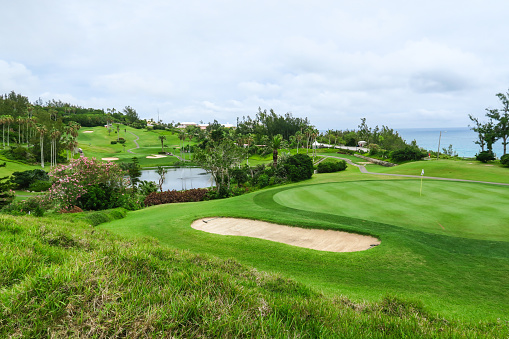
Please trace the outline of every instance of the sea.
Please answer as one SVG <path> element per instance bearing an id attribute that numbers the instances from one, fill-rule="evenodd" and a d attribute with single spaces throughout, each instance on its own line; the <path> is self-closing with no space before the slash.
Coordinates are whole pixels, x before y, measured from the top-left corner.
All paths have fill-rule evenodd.
<path id="1" fill-rule="evenodd" d="M 453 127 L 451 128 L 417 128 L 395 129 L 399 134 L 408 144 L 415 140 L 416 140 L 418 146 L 427 150 L 431 150 L 435 152 L 439 149 L 439 141 L 440 143 L 440 151 L 442 154 L 444 148 L 448 149 L 451 144 L 454 152 L 460 157 L 474 157 L 481 150 L 479 145 L 475 144 L 478 135 L 468 127 Z M 503 146 L 500 140 L 494 144 L 493 150 L 498 159 L 503 155 Z"/>

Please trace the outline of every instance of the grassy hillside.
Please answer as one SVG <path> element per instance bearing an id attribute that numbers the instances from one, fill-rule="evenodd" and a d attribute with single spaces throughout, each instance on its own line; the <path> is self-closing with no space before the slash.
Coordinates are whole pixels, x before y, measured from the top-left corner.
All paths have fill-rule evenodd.
<path id="1" fill-rule="evenodd" d="M 376 303 L 356 303 L 343 296 L 329 297 L 303 284 L 277 274 L 265 273 L 244 265 L 233 259 L 225 260 L 159 245 L 156 241 L 147 239 L 126 240 L 90 226 L 85 222 L 44 218 L 0 216 L 1 269 L 0 282 L 0 336 L 5 337 L 223 337 L 227 338 L 250 337 L 320 337 L 369 338 L 402 337 L 423 338 L 504 337 L 508 328 L 501 322 L 482 322 L 471 325 L 436 317 L 426 312 L 420 303 L 405 302 L 393 297 L 387 297 Z"/>

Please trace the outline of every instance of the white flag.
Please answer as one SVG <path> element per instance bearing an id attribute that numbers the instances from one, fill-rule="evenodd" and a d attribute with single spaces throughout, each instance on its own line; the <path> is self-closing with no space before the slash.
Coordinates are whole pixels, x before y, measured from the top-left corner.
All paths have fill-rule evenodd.
<path id="1" fill-rule="evenodd" d="M 424 169 L 422 169 L 421 174 L 422 177 L 424 174 Z"/>

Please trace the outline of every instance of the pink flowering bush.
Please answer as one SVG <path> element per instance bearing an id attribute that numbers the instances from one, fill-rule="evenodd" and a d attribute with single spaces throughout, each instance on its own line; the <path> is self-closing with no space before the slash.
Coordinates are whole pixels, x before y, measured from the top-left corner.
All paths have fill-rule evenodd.
<path id="1" fill-rule="evenodd" d="M 120 190 L 124 190 L 124 173 L 117 164 L 110 162 L 101 162 L 93 158 L 81 157 L 73 160 L 68 164 L 62 164 L 51 170 L 49 174 L 54 182 L 46 198 L 47 202 L 53 203 L 56 207 L 68 209 L 77 205 L 79 198 L 86 194 L 89 188 L 94 185 L 103 184 L 111 188 Z"/>

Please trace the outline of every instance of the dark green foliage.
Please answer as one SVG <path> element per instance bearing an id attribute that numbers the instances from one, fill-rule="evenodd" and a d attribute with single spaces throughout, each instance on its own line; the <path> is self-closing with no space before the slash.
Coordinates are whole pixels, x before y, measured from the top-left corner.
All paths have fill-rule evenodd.
<path id="1" fill-rule="evenodd" d="M 319 163 L 317 167 L 317 172 L 320 173 L 331 173 L 345 170 L 347 166 L 346 162 L 344 160 L 332 159 L 329 158 Z"/>
<path id="2" fill-rule="evenodd" d="M 11 150 L 7 152 L 7 157 L 14 160 L 21 160 L 26 161 L 31 155 L 31 154 L 27 149 L 26 147 L 18 146 L 14 148 L 11 148 Z"/>
<path id="3" fill-rule="evenodd" d="M 230 175 L 234 182 L 235 183 L 240 186 L 244 185 L 249 179 L 248 175 L 249 169 L 249 167 L 245 166 L 244 167 L 232 169 Z"/>
<path id="4" fill-rule="evenodd" d="M 306 180 L 311 178 L 314 171 L 312 159 L 308 155 L 304 154 L 297 154 L 290 156 L 284 166 L 289 180 L 296 182 L 297 181 Z"/>
<path id="5" fill-rule="evenodd" d="M 27 189 L 33 184 L 38 181 L 50 182 L 49 176 L 44 170 L 40 169 L 35 169 L 33 170 L 29 170 L 21 172 L 14 172 L 11 177 L 10 181 L 16 189 Z"/>
<path id="6" fill-rule="evenodd" d="M 507 154 L 503 155 L 500 159 L 500 163 L 505 166 L 509 166 L 509 154 Z"/>
<path id="7" fill-rule="evenodd" d="M 209 191 L 208 189 L 192 189 L 188 190 L 182 191 L 171 190 L 163 192 L 155 192 L 151 193 L 146 197 L 144 202 L 145 206 L 149 206 L 163 204 L 171 203 L 190 202 L 195 202 L 202 201 L 206 198 Z"/>
<path id="8" fill-rule="evenodd" d="M 131 163 L 121 163 L 120 165 L 121 169 L 126 170 L 128 173 L 130 180 L 131 186 L 133 187 L 137 186 L 140 181 L 141 174 L 141 167 L 139 164 L 138 158 L 137 157 L 133 157 Z"/>
<path id="9" fill-rule="evenodd" d="M 399 149 L 392 152 L 391 155 L 392 160 L 396 162 L 413 161 L 417 161 L 427 156 L 427 154 L 416 146 L 410 146 L 406 145 L 403 149 Z"/>
<path id="10" fill-rule="evenodd" d="M 111 144 L 117 144 L 117 141 L 115 140 L 110 141 Z"/>
<path id="11" fill-rule="evenodd" d="M 494 154 L 490 151 L 483 151 L 476 154 L 476 160 L 477 160 L 483 163 L 487 163 L 489 161 L 495 160 L 495 158 Z"/>
<path id="12" fill-rule="evenodd" d="M 157 184 L 155 182 L 151 181 L 147 181 L 143 180 L 145 181 L 140 181 L 138 185 L 138 191 L 145 197 L 151 193 L 156 192 L 157 192 L 158 188 Z"/>
<path id="13" fill-rule="evenodd" d="M 103 210 L 118 207 L 120 206 L 118 200 L 119 196 L 119 192 L 114 188 L 103 183 L 92 185 L 87 187 L 87 192 L 77 199 L 77 205 L 84 210 Z"/>
<path id="14" fill-rule="evenodd" d="M 257 185 L 261 188 L 265 187 L 269 185 L 270 181 L 269 175 L 265 173 L 259 175 L 257 179 Z"/>
<path id="15" fill-rule="evenodd" d="M 37 180 L 31 184 L 28 188 L 29 191 L 38 192 L 40 192 L 47 191 L 52 185 L 51 181 L 39 180 Z"/>

